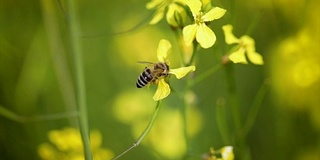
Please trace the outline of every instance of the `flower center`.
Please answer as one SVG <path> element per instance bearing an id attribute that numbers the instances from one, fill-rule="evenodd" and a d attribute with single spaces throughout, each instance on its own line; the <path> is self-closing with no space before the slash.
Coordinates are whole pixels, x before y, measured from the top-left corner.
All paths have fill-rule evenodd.
<path id="1" fill-rule="evenodd" d="M 203 12 L 199 12 L 194 18 L 196 24 L 199 25 L 200 23 L 204 23 L 203 18 L 202 20 Z"/>
<path id="2" fill-rule="evenodd" d="M 249 44 L 245 43 L 242 39 L 239 43 L 239 46 L 244 49 L 246 49 L 248 45 Z"/>

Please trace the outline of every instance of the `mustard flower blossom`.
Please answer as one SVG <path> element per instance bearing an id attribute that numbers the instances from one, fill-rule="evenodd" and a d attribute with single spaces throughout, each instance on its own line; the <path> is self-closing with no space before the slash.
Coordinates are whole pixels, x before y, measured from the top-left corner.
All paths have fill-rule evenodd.
<path id="1" fill-rule="evenodd" d="M 166 98 L 170 93 L 171 92 L 170 87 L 165 80 L 165 76 L 164 78 L 163 76 L 158 79 L 158 87 L 153 97 L 154 100 L 157 101 Z M 158 61 L 164 63 L 168 64 L 167 57 L 168 54 L 171 50 L 171 44 L 168 40 L 162 39 L 161 41 L 160 39 L 159 45 L 157 51 L 157 55 Z M 171 74 L 175 75 L 177 79 L 180 79 L 184 77 L 187 73 L 195 71 L 195 66 L 190 66 L 186 67 L 183 67 L 175 69 L 172 69 L 170 68 L 168 73 Z"/>
<path id="2" fill-rule="evenodd" d="M 202 158 L 204 160 L 234 160 L 233 147 L 231 146 L 226 146 L 218 150 L 217 151 L 212 148 L 210 148 L 210 152 L 203 155 Z"/>
<path id="3" fill-rule="evenodd" d="M 189 25 L 184 27 L 183 30 L 183 36 L 185 41 L 187 45 L 191 45 L 191 44 L 196 37 L 197 42 L 204 48 L 208 48 L 213 46 L 216 40 L 216 38 L 215 34 L 206 24 L 206 22 L 210 22 L 216 19 L 220 19 L 225 14 L 226 10 L 218 7 L 214 7 L 209 11 L 205 14 L 201 11 L 202 3 L 200 0 L 186 0 L 186 2 L 190 9 L 194 18 L 194 24 Z"/>
<path id="4" fill-rule="evenodd" d="M 232 160 L 234 159 L 233 148 L 232 146 L 226 146 L 224 147 L 219 150 L 221 154 L 221 158 L 222 156 L 221 160 Z"/>
<path id="5" fill-rule="evenodd" d="M 162 19 L 166 11 L 166 19 L 169 24 L 175 27 L 178 27 L 180 23 L 184 23 L 186 18 L 186 12 L 183 6 L 184 4 L 185 6 L 185 0 L 151 0 L 150 2 L 146 4 L 146 8 L 149 9 L 156 9 L 156 11 L 152 19 L 149 23 L 150 25 L 156 24 Z M 179 18 L 174 14 L 178 13 L 179 14 Z M 177 20 L 179 21 L 181 22 L 177 22 Z"/>
<path id="6" fill-rule="evenodd" d="M 67 127 L 61 130 L 53 130 L 49 132 L 48 137 L 51 143 L 43 143 L 39 145 L 38 152 L 40 159 L 49 160 L 63 159 L 74 160 L 84 160 L 83 151 L 83 145 L 81 140 L 81 136 L 79 130 L 72 128 Z M 97 130 L 90 131 L 90 144 L 92 152 L 94 159 L 98 160 L 109 159 L 114 156 L 112 151 L 108 149 L 102 147 L 102 137 L 101 133 Z"/>
<path id="7" fill-rule="evenodd" d="M 248 63 L 246 58 L 245 53 L 246 53 L 249 60 L 254 64 L 259 65 L 263 65 L 264 63 L 263 59 L 261 55 L 255 51 L 255 40 L 250 37 L 246 35 L 240 37 L 240 39 L 235 37 L 232 32 L 233 28 L 233 26 L 231 25 L 224 25 L 222 28 L 224 32 L 225 36 L 225 42 L 228 44 L 238 44 L 238 48 L 229 55 L 229 59 L 234 63 L 241 63 L 246 64 Z"/>

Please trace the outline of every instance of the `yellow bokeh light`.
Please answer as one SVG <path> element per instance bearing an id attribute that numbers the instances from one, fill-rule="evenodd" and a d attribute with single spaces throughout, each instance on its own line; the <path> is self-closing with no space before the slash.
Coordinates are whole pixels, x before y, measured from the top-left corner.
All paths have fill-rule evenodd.
<path id="1" fill-rule="evenodd" d="M 151 115 L 156 103 L 152 100 L 153 93 L 149 90 L 146 88 L 142 88 L 144 89 L 137 89 L 128 91 L 120 94 L 115 101 L 113 107 L 113 111 L 115 118 L 121 122 L 130 125 L 128 124 L 133 124 L 145 119 Z"/>
<path id="2" fill-rule="evenodd" d="M 185 154 L 186 150 L 186 144 L 184 136 L 183 121 L 181 113 L 178 107 L 171 107 L 164 103 L 163 102 L 161 109 L 157 118 L 148 136 L 142 141 L 142 145 L 146 145 L 153 148 L 156 152 L 169 159 L 178 159 Z M 155 109 L 156 103 L 151 99 L 152 95 L 152 91 L 145 90 L 147 91 L 139 90 L 137 91 L 131 91 L 125 92 L 119 95 L 114 104 L 114 114 L 117 119 L 123 123 L 130 125 L 133 137 L 137 140 L 142 133 L 151 119 L 153 112 Z M 187 131 L 189 138 L 196 135 L 200 130 L 202 125 L 202 121 L 200 112 L 196 107 L 186 108 L 187 118 Z"/>
<path id="3" fill-rule="evenodd" d="M 314 5 L 310 5 L 306 16 L 306 23 L 297 33 L 281 41 L 274 49 L 271 56 L 272 59 L 271 72 L 273 88 L 275 94 L 278 102 L 286 104 L 281 106 L 288 106 L 296 110 L 306 111 L 310 114 L 310 118 L 316 128 L 320 129 L 320 117 L 314 113 L 319 113 L 320 99 L 319 100 L 320 90 L 320 22 L 318 19 L 319 11 L 315 8 L 319 2 L 313 2 Z"/>
<path id="4" fill-rule="evenodd" d="M 38 149 L 38 153 L 41 159 L 48 160 L 84 160 L 83 145 L 82 146 L 81 136 L 79 130 L 74 128 L 67 127 L 60 130 L 53 130 L 49 132 L 48 136 L 51 143 L 46 143 L 40 144 Z M 101 133 L 97 130 L 92 130 L 90 134 L 91 149 L 94 159 L 98 160 L 109 159 L 114 156 L 112 151 L 101 147 L 102 141 L 102 137 Z"/>

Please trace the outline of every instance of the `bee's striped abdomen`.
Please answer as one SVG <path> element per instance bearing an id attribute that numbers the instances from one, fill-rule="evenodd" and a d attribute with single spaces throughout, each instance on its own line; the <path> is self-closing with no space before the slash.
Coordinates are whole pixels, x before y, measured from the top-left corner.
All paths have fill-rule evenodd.
<path id="1" fill-rule="evenodd" d="M 151 70 L 149 68 L 145 68 L 144 70 L 139 77 L 136 83 L 137 88 L 141 88 L 148 84 L 148 83 L 152 81 L 153 78 Z"/>

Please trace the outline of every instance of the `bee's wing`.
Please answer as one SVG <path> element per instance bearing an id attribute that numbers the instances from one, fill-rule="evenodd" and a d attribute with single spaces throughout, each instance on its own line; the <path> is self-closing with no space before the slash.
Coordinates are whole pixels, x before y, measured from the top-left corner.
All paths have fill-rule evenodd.
<path id="1" fill-rule="evenodd" d="M 136 63 L 142 64 L 153 65 L 154 63 L 146 61 L 139 61 Z"/>

